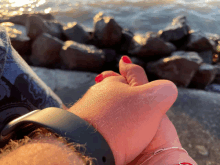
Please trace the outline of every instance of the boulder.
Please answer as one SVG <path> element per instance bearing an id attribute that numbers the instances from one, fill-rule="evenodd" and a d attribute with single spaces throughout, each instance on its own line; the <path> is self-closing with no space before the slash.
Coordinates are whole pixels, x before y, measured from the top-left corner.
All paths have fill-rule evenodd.
<path id="1" fill-rule="evenodd" d="M 211 84 L 207 86 L 206 86 L 205 90 L 211 92 L 213 92 L 220 93 L 220 84 L 212 83 L 214 84 Z"/>
<path id="2" fill-rule="evenodd" d="M 103 51 L 99 49 L 92 45 L 86 45 L 78 43 L 74 41 L 66 41 L 64 45 L 61 50 L 60 55 L 62 63 L 67 66 L 68 69 L 72 69 L 84 71 L 94 71 L 94 72 L 98 71 L 102 68 L 105 63 L 105 55 Z"/>
<path id="3" fill-rule="evenodd" d="M 95 43 L 99 44 L 97 46 L 101 48 L 113 48 L 119 44 L 121 43 L 122 33 L 122 29 L 112 17 L 103 16 L 103 14 L 102 13 L 98 13 L 94 18 L 94 38 L 97 42 Z"/>
<path id="4" fill-rule="evenodd" d="M 217 45 L 219 40 L 220 42 L 220 35 L 216 34 L 209 33 L 205 33 L 206 37 L 213 41 L 214 41 Z"/>
<path id="5" fill-rule="evenodd" d="M 212 64 L 213 58 L 213 54 L 211 50 L 207 51 L 199 52 L 199 56 L 203 59 L 203 63 Z"/>
<path id="6" fill-rule="evenodd" d="M 137 57 L 143 58 L 150 61 L 151 60 L 159 59 L 170 55 L 170 54 L 176 50 L 176 47 L 171 43 L 166 42 L 161 39 L 158 37 L 153 33 L 148 33 L 147 32 L 146 37 L 138 36 L 138 35 L 133 37 L 133 41 L 131 42 L 135 42 L 134 47 L 136 47 L 132 50 L 129 50 L 128 53 Z"/>
<path id="7" fill-rule="evenodd" d="M 211 50 L 213 51 L 213 46 L 210 42 L 210 41 L 205 35 L 198 31 L 197 32 L 191 31 L 189 35 L 188 41 L 186 45 L 184 46 L 185 48 L 185 50 L 190 51 L 194 51 L 199 52 Z"/>
<path id="8" fill-rule="evenodd" d="M 214 65 L 217 71 L 215 78 L 213 82 L 213 83 L 220 84 L 220 64 L 216 64 L 218 65 Z"/>
<path id="9" fill-rule="evenodd" d="M 116 56 L 117 55 L 115 50 L 111 49 L 102 49 L 103 53 L 104 52 L 106 60 L 105 62 L 108 63 L 110 63 L 114 61 Z"/>
<path id="10" fill-rule="evenodd" d="M 43 33 L 47 33 L 51 35 L 60 39 L 62 39 L 63 28 L 61 24 L 59 22 L 55 21 L 47 21 L 43 19 L 38 16 L 29 16 L 26 22 L 27 34 L 32 40 L 36 39 L 37 37 Z"/>
<path id="11" fill-rule="evenodd" d="M 119 51 L 123 54 L 127 54 L 129 50 L 129 49 L 133 49 L 135 45 L 134 46 L 134 42 L 132 42 L 132 40 L 134 36 L 134 34 L 128 30 L 127 29 L 123 29 L 122 33 L 122 37 L 121 42 L 120 49 Z"/>
<path id="12" fill-rule="evenodd" d="M 188 24 L 187 23 L 186 16 L 179 16 L 175 18 L 174 18 L 172 23 L 165 28 L 164 30 L 160 30 L 158 33 L 158 36 L 165 41 L 173 42 L 181 39 L 188 35 L 189 33 L 190 28 Z"/>
<path id="13" fill-rule="evenodd" d="M 22 25 L 24 26 L 26 25 L 26 21 L 28 17 L 32 15 L 41 17 L 42 18 L 46 20 L 52 20 L 56 19 L 51 15 L 53 14 L 47 13 L 48 14 L 40 13 L 36 13 L 32 14 L 28 14 L 16 15 L 12 17 L 9 18 L 8 21 L 13 23 L 16 24 Z"/>
<path id="14" fill-rule="evenodd" d="M 33 42 L 32 47 L 32 54 L 30 58 L 30 61 L 36 66 L 55 66 L 60 63 L 61 60 L 59 54 L 63 45 L 64 45 L 63 41 L 59 40 L 58 38 L 54 37 L 49 34 L 45 33 L 43 33 Z"/>
<path id="15" fill-rule="evenodd" d="M 213 53 L 217 53 L 218 52 L 217 48 L 218 44 L 216 44 L 216 42 L 210 39 L 209 40 L 209 41 L 212 46 L 212 51 Z"/>
<path id="16" fill-rule="evenodd" d="M 170 57 L 160 59 L 160 60 L 152 62 L 147 63 L 146 67 L 146 71 L 152 74 L 153 74 L 160 79 L 167 79 L 175 83 L 177 86 L 182 87 L 187 87 L 190 83 L 192 78 L 199 68 L 203 61 L 201 57 L 195 52 L 191 52 L 177 51 L 172 53 Z"/>
<path id="17" fill-rule="evenodd" d="M 188 87 L 191 88 L 201 89 L 205 89 L 206 86 L 212 83 L 215 78 L 217 71 L 217 70 L 213 65 L 204 63 L 201 65 L 200 66 L 198 70 L 195 74 L 190 83 Z"/>
<path id="18" fill-rule="evenodd" d="M 74 23 L 67 23 L 69 24 L 65 27 L 64 28 L 64 35 L 66 36 L 67 40 L 71 40 L 75 41 L 79 43 L 83 43 L 85 44 L 89 41 L 90 37 L 89 33 L 84 30 L 83 27 L 76 22 L 72 22 Z"/>
<path id="19" fill-rule="evenodd" d="M 10 38 L 11 42 L 11 43 L 14 48 L 21 56 L 26 55 L 30 55 L 31 53 L 31 45 L 30 38 L 27 36 L 26 27 L 21 25 L 17 25 L 13 23 L 9 22 L 4 22 L 0 24 L 0 26 L 4 26 L 6 29 Z"/>

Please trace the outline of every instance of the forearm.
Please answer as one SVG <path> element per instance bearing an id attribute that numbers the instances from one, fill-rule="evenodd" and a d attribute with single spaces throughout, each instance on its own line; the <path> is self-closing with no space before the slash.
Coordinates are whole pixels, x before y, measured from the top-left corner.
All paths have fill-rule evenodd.
<path id="1" fill-rule="evenodd" d="M 158 154 L 153 157 L 148 161 L 142 164 L 145 165 L 150 165 L 148 164 L 157 165 L 165 165 L 163 164 L 170 165 L 177 165 L 182 162 L 182 163 L 185 162 L 190 163 L 194 165 L 198 165 L 197 164 L 188 154 L 181 150 L 173 149 L 174 150 L 164 151 Z"/>
<path id="2" fill-rule="evenodd" d="M 53 164 L 60 165 L 75 165 L 84 164 L 83 160 L 74 152 L 69 148 L 65 145 L 58 141 L 54 138 L 50 137 L 51 138 L 44 138 L 36 142 L 32 142 L 24 145 L 13 151 L 8 154 L 0 159 L 0 164 L 15 165 L 13 164 L 28 165 L 38 165 L 42 164 L 55 165 Z"/>

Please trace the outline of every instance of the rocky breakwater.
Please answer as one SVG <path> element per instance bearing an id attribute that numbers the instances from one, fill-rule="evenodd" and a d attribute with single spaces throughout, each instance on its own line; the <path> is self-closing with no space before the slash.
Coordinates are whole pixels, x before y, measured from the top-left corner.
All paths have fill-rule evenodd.
<path id="1" fill-rule="evenodd" d="M 219 92 L 220 76 L 220 65 L 218 56 L 220 52 L 220 36 L 216 34 L 206 34 L 199 31 L 195 31 L 191 29 L 185 16 L 178 16 L 164 29 L 157 32 L 146 32 L 145 36 L 135 35 L 129 29 L 124 29 L 117 23 L 113 17 L 107 16 L 101 12 L 94 16 L 94 31 L 86 31 L 84 27 L 76 22 L 70 23 L 65 26 L 56 20 L 52 15 L 38 13 L 32 14 L 27 14 L 13 17 L 6 20 L 1 20 L 1 26 L 7 27 L 13 46 L 30 65 L 71 70 L 85 71 L 99 73 L 106 70 L 112 70 L 118 72 L 118 63 L 122 55 L 127 55 L 131 57 L 132 62 L 143 67 L 147 74 L 150 81 L 161 79 L 166 79 L 175 83 L 178 87 L 193 88 L 215 91 Z"/>

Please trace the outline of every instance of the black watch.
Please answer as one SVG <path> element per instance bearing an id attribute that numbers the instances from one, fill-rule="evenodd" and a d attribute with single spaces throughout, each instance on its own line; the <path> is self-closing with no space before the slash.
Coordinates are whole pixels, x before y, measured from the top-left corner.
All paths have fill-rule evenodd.
<path id="1" fill-rule="evenodd" d="M 90 124 L 76 115 L 66 110 L 61 109 L 59 108 L 51 107 L 41 110 L 35 110 L 28 113 L 11 121 L 1 130 L 0 135 L 0 144 L 10 139 L 14 133 L 19 134 L 19 128 L 25 125 L 32 124 L 38 127 L 43 127 L 65 138 L 68 143 L 75 142 L 84 145 L 85 143 L 86 151 L 83 151 L 82 148 L 76 150 L 80 152 L 84 152 L 86 156 L 93 157 L 97 159 L 92 161 L 94 165 L 115 165 L 115 162 L 113 154 L 107 142 L 97 130 Z"/>

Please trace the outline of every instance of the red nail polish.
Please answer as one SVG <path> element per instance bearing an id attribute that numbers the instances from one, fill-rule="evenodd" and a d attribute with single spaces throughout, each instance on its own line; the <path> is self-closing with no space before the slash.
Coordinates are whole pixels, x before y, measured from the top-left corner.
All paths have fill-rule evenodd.
<path id="1" fill-rule="evenodd" d="M 125 56 L 123 56 L 122 59 L 125 63 L 132 63 L 129 57 Z"/>
<path id="2" fill-rule="evenodd" d="M 103 80 L 103 76 L 104 75 L 100 74 L 96 76 L 95 81 L 98 83 L 102 81 Z"/>

